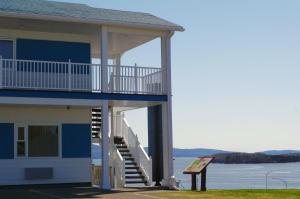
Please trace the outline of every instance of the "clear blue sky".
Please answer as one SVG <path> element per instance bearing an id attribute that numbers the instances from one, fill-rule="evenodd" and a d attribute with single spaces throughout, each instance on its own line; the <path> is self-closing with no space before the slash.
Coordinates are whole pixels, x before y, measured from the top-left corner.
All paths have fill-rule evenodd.
<path id="1" fill-rule="evenodd" d="M 149 12 L 184 26 L 187 30 L 182 33 L 178 33 L 174 36 L 172 46 L 174 109 L 174 146 L 184 148 L 202 147 L 242 151 L 258 151 L 268 149 L 300 149 L 300 11 L 300 1 L 296 0 L 226 0 L 117 0 L 93 0 L 89 1 L 77 0 L 67 0 L 65 1 L 84 3 L 97 7 L 136 11 Z M 144 47 L 136 49 L 126 55 L 123 61 L 130 64 L 136 63 L 151 66 L 159 66 L 159 43 L 156 41 Z M 130 124 L 139 131 L 141 137 L 146 137 L 146 132 L 144 126 L 146 126 L 145 117 L 136 121 L 132 117 L 146 113 L 139 111 L 129 114 Z M 145 146 L 147 139 L 142 139 Z"/>

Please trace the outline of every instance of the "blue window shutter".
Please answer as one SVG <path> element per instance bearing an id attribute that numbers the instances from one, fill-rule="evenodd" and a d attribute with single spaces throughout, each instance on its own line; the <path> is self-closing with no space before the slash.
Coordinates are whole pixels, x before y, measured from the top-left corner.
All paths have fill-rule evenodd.
<path id="1" fill-rule="evenodd" d="M 0 159 L 14 159 L 14 124 L 10 123 L 0 123 Z"/>
<path id="2" fill-rule="evenodd" d="M 58 41 L 38 40 L 28 39 L 17 39 L 17 59 L 32 60 L 46 61 L 67 62 L 70 60 L 74 63 L 91 63 L 91 52 L 90 48 L 91 48 L 89 43 L 72 42 Z"/>
<path id="3" fill-rule="evenodd" d="M 12 59 L 13 57 L 13 41 L 7 40 L 0 40 L 0 56 L 2 56 L 2 58 L 7 59 Z"/>
<path id="4" fill-rule="evenodd" d="M 91 125 L 89 124 L 62 124 L 62 157 L 65 158 L 90 158 L 91 156 Z"/>

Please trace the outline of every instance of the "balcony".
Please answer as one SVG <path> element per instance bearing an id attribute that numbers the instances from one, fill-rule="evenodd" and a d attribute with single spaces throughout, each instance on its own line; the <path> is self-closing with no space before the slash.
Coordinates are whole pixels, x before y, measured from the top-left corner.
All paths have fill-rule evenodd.
<path id="1" fill-rule="evenodd" d="M 164 81 L 165 76 L 161 68 L 142 67 L 134 66 L 125 66 L 109 65 L 102 68 L 101 64 L 89 64 L 83 63 L 61 62 L 39 61 L 29 60 L 7 59 L 0 59 L 0 89 L 16 89 L 39 90 L 81 92 L 103 92 L 108 93 L 131 94 L 165 95 L 166 91 Z M 101 81 L 107 78 L 107 81 Z M 107 74 L 102 74 L 104 72 Z"/>

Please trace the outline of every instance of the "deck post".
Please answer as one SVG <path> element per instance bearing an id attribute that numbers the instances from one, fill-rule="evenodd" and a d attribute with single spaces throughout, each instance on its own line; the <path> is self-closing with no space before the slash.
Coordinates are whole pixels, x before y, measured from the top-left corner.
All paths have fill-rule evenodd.
<path id="1" fill-rule="evenodd" d="M 115 85 L 116 87 L 115 88 L 117 92 L 120 92 L 120 86 L 121 70 L 121 55 L 119 54 L 117 55 L 116 55 L 113 61 L 113 63 L 115 67 L 114 70 L 115 68 L 114 73 L 115 79 L 114 83 L 115 81 Z"/>
<path id="2" fill-rule="evenodd" d="M 109 173 L 110 172 L 109 165 L 109 109 L 108 100 L 103 100 L 102 103 L 102 134 L 102 185 L 102 189 L 107 189 L 107 190 L 111 189 Z M 108 78 L 107 74 L 108 56 L 108 38 L 107 27 L 103 26 L 101 28 L 101 92 L 107 93 L 108 89 Z"/>
<path id="3" fill-rule="evenodd" d="M 107 28 L 106 26 L 102 26 L 101 29 L 101 92 L 103 93 L 107 93 L 108 91 L 108 55 L 108 35 Z"/>
<path id="4" fill-rule="evenodd" d="M 69 58 L 68 65 L 68 90 L 71 91 L 72 89 L 72 83 L 71 85 L 72 77 L 71 79 L 72 71 L 71 65 L 71 61 Z"/>
<path id="5" fill-rule="evenodd" d="M 197 182 L 196 179 L 197 175 L 196 174 L 192 174 L 191 177 L 191 190 L 194 191 L 196 190 L 196 186 Z"/>
<path id="6" fill-rule="evenodd" d="M 162 74 L 162 83 L 163 93 L 167 94 L 168 98 L 168 101 L 162 104 L 162 118 L 163 140 L 163 180 L 162 185 L 171 188 L 176 187 L 176 183 L 174 178 L 173 169 L 173 140 L 172 117 L 172 97 L 171 74 L 171 38 L 173 34 L 171 31 L 170 34 L 166 36 L 161 36 L 161 65 L 163 73 Z"/>
<path id="7" fill-rule="evenodd" d="M 201 175 L 201 185 L 200 190 L 202 191 L 206 191 L 206 174 L 207 168 L 206 167 L 202 170 Z"/>
<path id="8" fill-rule="evenodd" d="M 135 92 L 137 95 L 138 91 L 138 77 L 137 64 L 135 64 L 134 72 L 135 80 Z"/>
<path id="9" fill-rule="evenodd" d="M 2 55 L 0 55 L 0 88 L 4 87 L 3 86 L 3 62 Z"/>

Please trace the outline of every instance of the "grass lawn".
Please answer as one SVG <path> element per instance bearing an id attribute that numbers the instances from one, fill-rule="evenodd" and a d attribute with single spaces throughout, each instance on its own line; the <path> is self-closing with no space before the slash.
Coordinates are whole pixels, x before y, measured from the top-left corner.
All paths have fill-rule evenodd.
<path id="1" fill-rule="evenodd" d="M 269 191 L 263 190 L 210 190 L 206 192 L 202 192 L 180 191 L 166 191 L 151 193 L 150 193 L 146 195 L 153 196 L 158 198 L 171 199 L 300 199 L 300 190 L 267 190 Z"/>

